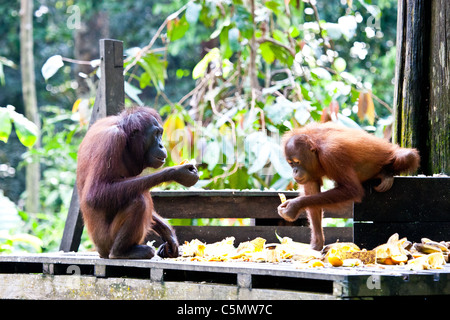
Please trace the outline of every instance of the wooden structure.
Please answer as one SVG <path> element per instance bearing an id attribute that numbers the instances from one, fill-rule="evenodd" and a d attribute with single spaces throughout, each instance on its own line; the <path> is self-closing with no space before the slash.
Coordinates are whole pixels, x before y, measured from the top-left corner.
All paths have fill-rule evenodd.
<path id="1" fill-rule="evenodd" d="M 125 96 L 124 89 L 123 62 L 123 42 L 117 40 L 103 39 L 100 42 L 101 77 L 99 82 L 98 89 L 90 121 L 90 126 L 99 119 L 110 115 L 114 115 L 118 113 L 123 109 Z M 82 215 L 81 215 L 77 191 L 76 187 L 74 187 L 70 206 L 66 222 L 60 249 L 64 251 L 77 251 L 79 246 L 83 227 Z"/>
<path id="2" fill-rule="evenodd" d="M 388 192 L 378 193 L 369 185 L 366 189 L 366 195 L 362 203 L 355 204 L 353 214 L 354 224 L 353 228 L 354 242 L 363 248 L 371 249 L 380 244 L 380 240 L 388 239 L 393 233 L 399 233 L 400 237 L 407 237 L 409 241 L 419 242 L 425 237 L 439 241 L 450 239 L 450 177 L 396 177 L 393 186 Z"/>
<path id="3" fill-rule="evenodd" d="M 450 175 L 450 34 L 450 2 L 446 0 L 398 0 L 396 81 L 394 96 L 394 128 L 393 133 L 394 141 L 404 147 L 416 147 L 421 153 L 421 173 L 428 175 L 443 173 Z"/>
<path id="4" fill-rule="evenodd" d="M 234 236 L 237 243 L 251 240 L 257 237 L 263 237 L 269 243 L 278 243 L 277 235 L 290 237 L 300 242 L 309 243 L 310 233 L 307 219 L 305 214 L 293 224 L 285 222 L 277 213 L 277 208 L 280 203 L 280 199 L 277 192 L 269 191 L 248 191 L 226 190 L 214 191 L 200 190 L 198 191 L 162 191 L 152 192 L 155 209 L 165 218 L 189 219 L 196 218 L 214 218 L 221 219 L 248 218 L 252 219 L 250 226 L 175 226 L 176 233 L 181 243 L 197 238 L 202 241 L 209 243 L 220 241 L 229 236 Z M 339 241 L 353 241 L 352 227 L 325 227 L 324 231 L 327 239 L 332 242 Z M 326 212 L 324 216 L 330 218 L 352 218 L 352 213 L 351 209 L 341 213 Z M 298 196 L 298 192 L 283 192 L 288 199 Z"/>
<path id="5" fill-rule="evenodd" d="M 446 265 L 444 269 L 411 272 L 404 266 L 385 266 L 384 269 L 361 267 L 348 268 L 344 267 L 324 269 L 298 269 L 291 263 L 270 264 L 266 263 L 234 262 L 183 262 L 158 259 L 144 260 L 121 260 L 101 259 L 96 254 L 50 253 L 6 256 L 0 256 L 0 299 L 143 299 L 200 300 L 235 299 L 258 300 L 322 299 L 326 300 L 394 297 L 427 297 L 428 300 L 450 295 L 450 265 Z"/>
<path id="6" fill-rule="evenodd" d="M 383 269 L 366 267 L 314 269 L 296 269 L 293 263 L 280 263 L 276 264 L 239 262 L 184 262 L 154 258 L 150 260 L 118 260 L 102 259 L 95 253 L 77 253 L 83 226 L 75 187 L 73 194 L 59 253 L 15 255 L 0 256 L 0 298 L 21 299 L 160 299 L 334 299 L 372 298 L 399 296 L 429 297 L 450 296 L 450 265 L 441 270 L 412 271 L 400 266 L 387 267 Z M 382 194 L 373 192 L 369 185 L 363 203 L 355 205 L 353 210 L 341 213 L 325 213 L 325 217 L 340 218 L 354 218 L 354 228 L 329 228 L 325 228 L 326 243 L 352 241 L 369 250 L 386 241 L 389 236 L 396 232 L 418 242 L 422 236 L 438 240 L 450 240 L 450 206 L 450 178 L 397 177 L 390 192 Z M 156 210 L 165 218 L 252 218 L 252 225 L 231 227 L 201 226 L 175 226 L 180 242 L 196 239 L 211 243 L 233 235 L 238 243 L 262 236 L 269 242 L 278 242 L 276 235 L 292 237 L 295 241 L 309 242 L 309 230 L 305 216 L 294 224 L 287 225 L 278 215 L 276 209 L 280 202 L 277 192 L 221 190 L 217 191 L 152 191 Z M 99 118 L 119 112 L 123 105 L 123 50 L 121 41 L 111 40 L 100 40 L 102 76 L 94 107 L 91 123 Z M 287 198 L 296 196 L 297 192 L 285 192 Z"/>

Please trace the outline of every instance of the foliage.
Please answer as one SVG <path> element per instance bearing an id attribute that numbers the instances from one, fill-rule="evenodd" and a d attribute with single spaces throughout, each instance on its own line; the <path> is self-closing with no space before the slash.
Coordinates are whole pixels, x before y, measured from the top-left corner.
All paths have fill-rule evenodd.
<path id="1" fill-rule="evenodd" d="M 64 110 L 56 106 L 41 107 L 41 111 L 47 116 L 43 117 L 42 136 L 42 147 L 31 150 L 24 155 L 25 161 L 31 161 L 31 159 L 39 158 L 44 168 L 41 180 L 40 189 L 40 193 L 42 212 L 35 214 L 23 212 L 21 217 L 26 223 L 25 228 L 44 241 L 42 245 L 45 250 L 53 250 L 59 247 L 69 206 L 76 177 L 76 163 L 78 146 L 82 139 L 86 131 L 86 126 L 79 126 L 79 114 Z M 55 230 L 50 234 L 47 230 Z"/>
<path id="2" fill-rule="evenodd" d="M 37 126 L 26 118 L 21 114 L 16 112 L 14 106 L 9 105 L 5 108 L 0 106 L 0 141 L 7 143 L 12 130 L 12 125 L 14 124 L 15 131 L 18 137 L 20 142 L 25 146 L 29 148 L 34 145 L 37 139 L 38 135 L 38 130 Z"/>
<path id="3" fill-rule="evenodd" d="M 309 121 L 331 120 L 355 127 L 363 126 L 375 132 L 377 121 L 381 125 L 379 133 L 390 120 L 381 118 L 378 114 L 389 115 L 390 107 L 373 93 L 371 83 L 365 82 L 348 69 L 350 62 L 342 57 L 340 50 L 347 51 L 363 19 L 360 11 L 366 10 L 367 20 L 375 21 L 381 17 L 381 10 L 360 0 L 359 6 L 347 1 L 345 13 L 334 22 L 320 20 L 317 6 L 312 2 L 294 1 L 233 1 L 191 1 L 167 18 L 161 27 L 166 27 L 166 34 L 160 28 L 149 44 L 128 57 L 125 68 L 129 77 L 128 81 L 135 80 L 141 90 L 152 85 L 160 94 L 164 90 L 167 62 L 163 55 L 154 52 L 167 50 L 175 43 L 183 39 L 194 26 L 203 25 L 209 34 L 209 39 L 215 43 L 192 70 L 192 78 L 197 80 L 195 88 L 176 103 L 164 97 L 168 104 L 161 109 L 161 113 L 167 116 L 165 121 L 165 137 L 170 151 L 169 164 L 176 164 L 184 158 L 194 158 L 199 165 L 202 180 L 197 186 L 209 188 L 270 188 L 285 189 L 291 181 L 289 169 L 284 161 L 280 147 L 280 135 L 292 128 L 304 125 Z M 354 41 L 350 51 L 361 61 L 368 55 L 367 44 Z M 163 48 L 154 48 L 157 36 L 162 39 Z M 367 34 L 378 31 L 367 25 L 364 30 Z M 381 104 L 376 112 L 374 97 Z"/>
<path id="4" fill-rule="evenodd" d="M 112 38 L 123 40 L 126 48 L 125 71 L 126 106 L 143 103 L 158 108 L 164 119 L 164 137 L 169 154 L 166 166 L 177 164 L 183 159 L 195 159 L 202 178 L 197 186 L 211 189 L 294 188 L 289 169 L 282 156 L 279 140 L 285 131 L 312 121 L 333 120 L 372 131 L 381 136 L 391 121 L 392 82 L 395 58 L 395 0 L 380 0 L 374 4 L 368 0 L 331 2 L 323 1 L 246 0 L 102 1 L 81 0 L 76 2 L 84 21 L 100 10 L 108 12 Z M 96 72 L 84 76 L 92 97 L 77 96 L 73 63 L 79 62 L 63 57 L 73 55 L 74 31 L 68 27 L 68 7 L 75 4 L 72 0 L 38 0 L 35 14 L 35 48 L 38 97 L 41 107 L 43 123 L 42 147 L 27 152 L 24 156 L 26 162 L 38 154 L 43 168 L 41 186 L 42 212 L 36 215 L 18 211 L 25 224 L 20 230 L 42 238 L 41 250 L 55 250 L 59 244 L 75 178 L 77 148 L 84 133 L 98 78 Z M 18 61 L 18 6 L 0 5 L 2 17 L 0 47 L 0 58 L 0 84 L 6 84 L 10 90 L 2 91 L 0 104 L 12 103 L 20 109 L 20 75 L 13 63 Z M 3 142 L 9 137 L 13 124 L 18 135 L 22 134 L 15 118 L 0 108 L 0 136 Z M 0 242 L 11 246 L 5 250 L 14 250 L 16 240 L 4 235 Z M 181 188 L 174 184 L 165 184 L 161 188 Z M 98 66 L 98 60 L 87 62 L 94 68 Z M 212 221 L 198 220 L 193 223 L 204 224 Z"/>

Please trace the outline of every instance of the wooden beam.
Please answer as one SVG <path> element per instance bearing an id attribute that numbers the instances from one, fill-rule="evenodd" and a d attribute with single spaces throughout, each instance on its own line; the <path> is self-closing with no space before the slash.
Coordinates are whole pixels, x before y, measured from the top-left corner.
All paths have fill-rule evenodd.
<path id="1" fill-rule="evenodd" d="M 124 109 L 124 94 L 123 57 L 123 41 L 107 39 L 101 39 L 99 43 L 100 47 L 100 58 L 101 60 L 100 71 L 101 76 L 99 82 L 98 89 L 90 121 L 90 126 L 99 119 L 111 115 L 115 115 Z M 83 225 L 76 185 L 73 192 L 70 206 L 68 212 L 60 248 L 63 252 L 73 251 L 77 251 L 80 243 L 83 229 Z"/>

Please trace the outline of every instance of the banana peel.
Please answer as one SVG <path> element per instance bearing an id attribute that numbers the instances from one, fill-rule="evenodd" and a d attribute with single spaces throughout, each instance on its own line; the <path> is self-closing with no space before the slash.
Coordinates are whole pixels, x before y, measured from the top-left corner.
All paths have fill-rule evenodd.
<path id="1" fill-rule="evenodd" d="M 388 240 L 387 243 L 377 246 L 374 250 L 376 253 L 376 262 L 378 263 L 391 265 L 402 264 L 406 263 L 408 260 L 408 256 L 409 252 L 404 248 L 404 244 L 407 242 L 407 238 L 399 239 L 398 233 L 394 233 Z"/>
<path id="2" fill-rule="evenodd" d="M 424 270 L 437 269 L 441 269 L 444 267 L 442 266 L 446 264 L 443 254 L 440 252 L 435 252 L 430 254 L 422 256 L 418 258 L 408 261 L 408 267 L 412 270 Z"/>
<path id="3" fill-rule="evenodd" d="M 337 242 L 325 246 L 322 252 L 327 259 L 330 256 L 340 256 L 345 253 L 352 252 L 358 252 L 362 250 L 355 244 L 350 242 Z"/>

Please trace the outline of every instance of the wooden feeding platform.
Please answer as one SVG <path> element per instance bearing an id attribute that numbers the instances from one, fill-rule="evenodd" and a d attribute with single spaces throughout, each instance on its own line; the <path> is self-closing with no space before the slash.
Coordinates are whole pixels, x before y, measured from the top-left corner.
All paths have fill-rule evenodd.
<path id="1" fill-rule="evenodd" d="M 291 261 L 276 263 L 227 262 L 190 262 L 157 258 L 147 260 L 101 259 L 97 253 L 77 253 L 83 228 L 77 193 L 74 188 L 59 253 L 0 255 L 0 299 L 168 299 L 175 300 L 224 299 L 282 300 L 293 299 L 359 299 L 403 297 L 450 297 L 450 263 L 437 270 L 412 271 L 406 266 L 349 267 L 298 269 Z M 425 237 L 439 241 L 450 241 L 450 177 L 396 177 L 392 189 L 385 193 L 375 193 L 368 184 L 364 201 L 341 212 L 325 212 L 324 217 L 353 219 L 353 227 L 325 227 L 326 243 L 340 242 L 353 242 L 362 248 L 370 249 L 385 242 L 393 232 L 416 242 Z M 276 209 L 281 202 L 276 191 L 241 191 L 229 190 L 215 191 L 152 191 L 156 211 L 163 217 L 170 219 L 250 219 L 250 224 L 233 226 L 218 226 L 180 225 L 175 227 L 180 243 L 194 239 L 212 243 L 233 236 L 237 243 L 263 237 L 269 243 L 278 241 L 276 236 L 289 237 L 298 242 L 309 242 L 310 233 L 306 216 L 293 223 L 288 223 L 279 217 Z M 124 96 L 123 83 L 123 43 L 116 40 L 102 39 L 100 43 L 101 77 L 90 123 L 102 117 L 118 113 L 123 106 Z M 287 198 L 297 197 L 297 192 L 285 192 Z M 155 238 L 157 247 L 159 239 Z"/>
<path id="2" fill-rule="evenodd" d="M 150 260 L 115 260 L 99 258 L 97 254 L 87 253 L 50 253 L 0 256 L 0 298 L 5 299 L 150 299 L 190 300 L 239 299 L 262 300 L 312 299 L 316 300 L 355 299 L 409 297 L 425 297 L 430 298 L 450 295 L 450 265 L 438 270 L 410 271 L 406 266 L 362 267 L 298 269 L 291 262 L 271 263 L 233 262 L 186 262 L 154 258 Z"/>
<path id="3" fill-rule="evenodd" d="M 7 255 L 0 256 L 0 298 L 21 299 L 169 299 L 173 300 L 224 299 L 286 300 L 291 299 L 366 299 L 405 297 L 435 297 L 450 296 L 450 264 L 445 265 L 443 269 L 416 271 L 409 270 L 408 266 L 336 267 L 300 269 L 291 261 L 277 263 L 180 261 L 171 259 L 154 258 L 150 260 L 115 260 L 99 258 L 97 253 L 56 252 L 41 254 Z M 325 212 L 325 217 L 354 218 L 354 227 L 325 227 L 326 243 L 353 241 L 362 248 L 371 249 L 375 246 L 364 246 L 372 240 L 377 245 L 384 243 L 393 231 L 414 241 L 420 241 L 421 236 L 439 240 L 450 240 L 450 200 L 450 178 L 396 177 L 393 188 L 387 193 L 375 193 L 368 185 L 364 201 L 347 212 L 335 213 Z M 210 243 L 232 236 L 236 238 L 235 243 L 251 240 L 257 237 L 263 237 L 269 242 L 278 242 L 276 234 L 301 242 L 309 242 L 309 229 L 304 215 L 295 225 L 287 225 L 275 212 L 280 202 L 277 191 L 227 191 L 158 191 L 152 193 L 156 209 L 166 218 L 252 218 L 252 225 L 242 226 L 179 226 L 175 227 L 181 243 L 195 239 Z M 295 196 L 297 192 L 285 192 L 287 198 Z M 373 212 L 371 221 L 367 212 Z"/>

